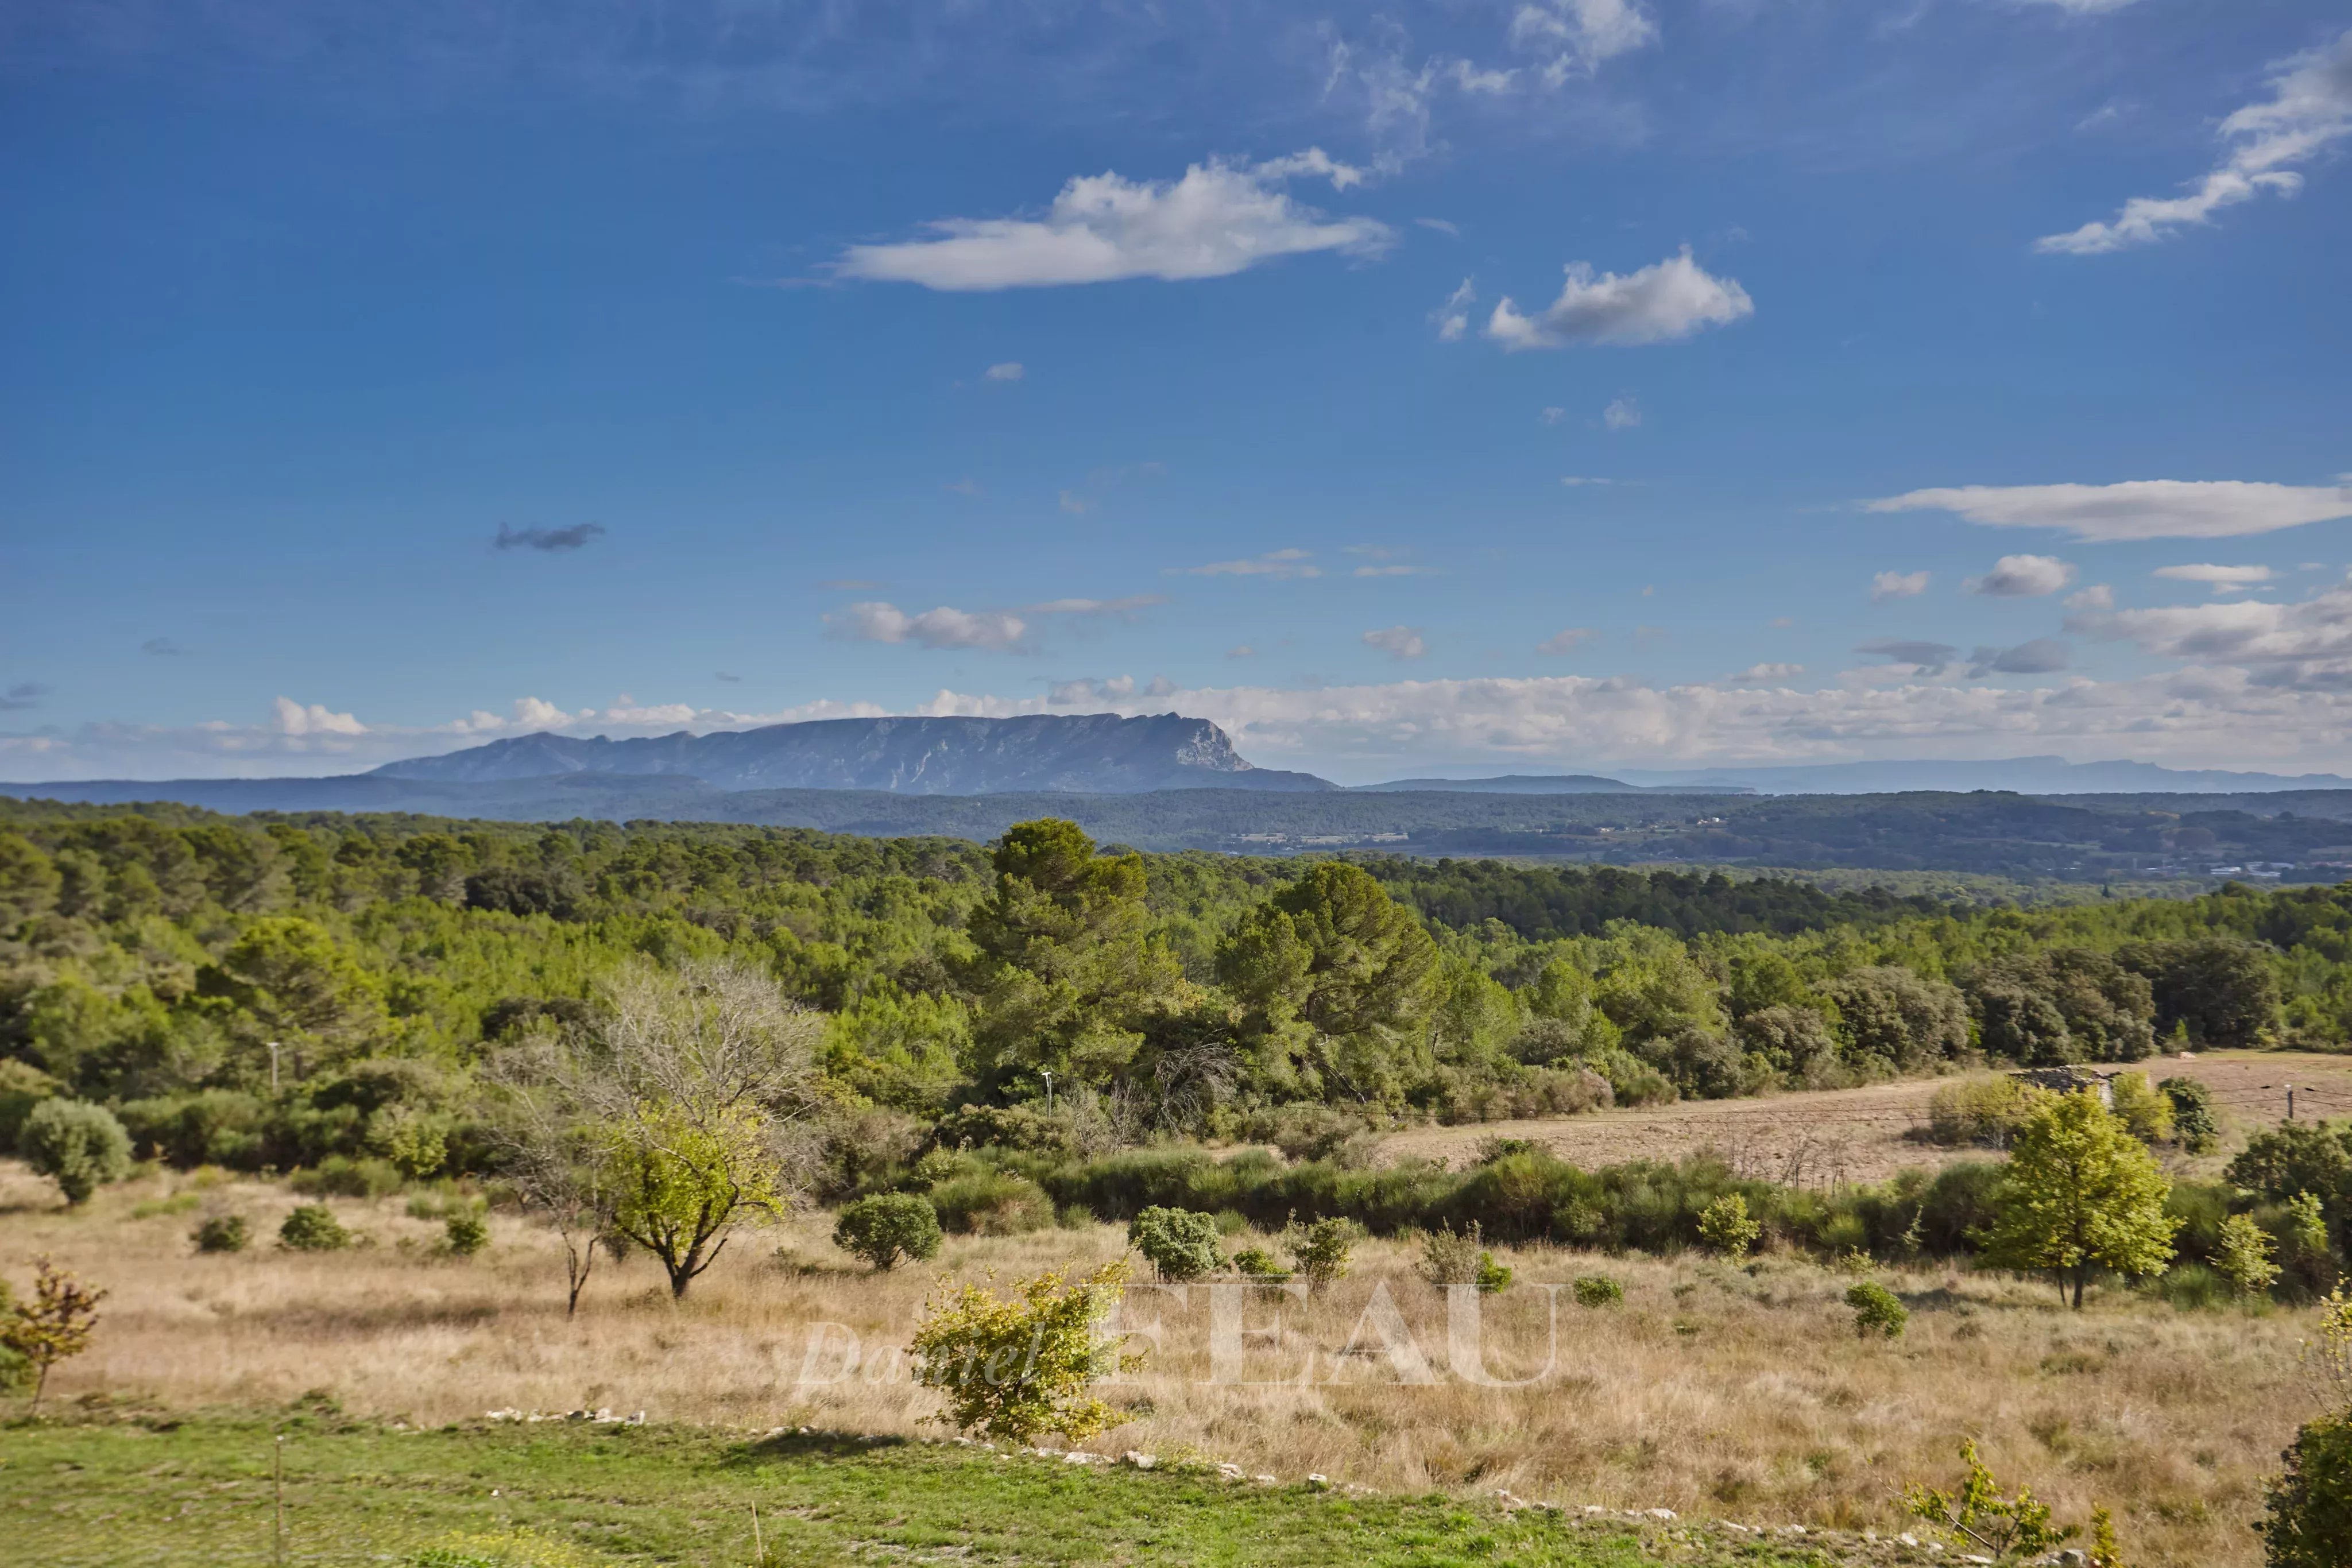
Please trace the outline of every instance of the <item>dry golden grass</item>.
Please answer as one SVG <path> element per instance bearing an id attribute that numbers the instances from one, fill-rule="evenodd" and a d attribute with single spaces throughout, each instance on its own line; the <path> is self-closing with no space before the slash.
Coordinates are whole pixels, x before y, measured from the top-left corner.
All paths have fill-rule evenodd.
<path id="1" fill-rule="evenodd" d="M 1259 1301 L 1251 1377 L 1290 1377 L 1314 1351 L 1318 1381 L 1264 1385 L 1208 1385 L 1207 1300 L 1137 1292 L 1134 1317 L 1167 1330 L 1142 1373 L 1113 1396 L 1134 1417 L 1090 1446 L 1196 1454 L 1294 1479 L 1310 1471 L 1383 1489 L 1507 1489 L 1526 1498 L 1648 1507 L 1740 1521 L 1902 1529 L 1889 1494 L 1904 1479 L 1953 1480 L 1957 1438 L 1974 1435 L 2005 1482 L 2028 1484 L 2076 1521 L 2097 1500 L 2118 1509 L 2136 1563 L 2210 1565 L 2255 1563 L 2260 1480 L 2314 1401 L 2296 1368 L 2304 1313 L 2189 1314 L 2116 1292 L 2069 1314 L 2046 1285 L 1942 1270 L 1878 1272 L 1913 1304 L 1910 1333 L 1896 1343 L 1858 1343 L 1842 1299 L 1847 1278 L 1796 1259 L 1770 1258 L 1747 1271 L 1703 1259 L 1618 1259 L 1545 1249 L 1504 1254 L 1528 1282 L 1606 1271 L 1626 1287 L 1622 1309 L 1583 1310 L 1561 1291 L 1556 1371 L 1527 1389 L 1480 1388 L 1445 1375 L 1445 1300 L 1412 1272 L 1413 1249 L 1378 1241 L 1361 1248 L 1353 1277 L 1319 1301 Z M 347 1254 L 289 1256 L 268 1244 L 293 1197 L 270 1185 L 146 1176 L 70 1214 L 17 1166 L 0 1166 L 0 1268 L 20 1286 L 38 1252 L 112 1290 L 94 1347 L 52 1379 L 53 1396 L 127 1395 L 177 1407 L 276 1405 L 325 1388 L 354 1411 L 436 1424 L 502 1408 L 646 1410 L 656 1420 L 915 1432 L 933 1405 L 887 1348 L 906 1343 L 934 1268 L 872 1277 L 831 1248 L 821 1216 L 740 1237 L 684 1304 L 672 1303 L 650 1263 L 601 1264 L 576 1320 L 566 1322 L 553 1239 L 515 1218 L 494 1216 L 492 1249 L 465 1263 L 431 1255 L 441 1228 L 405 1217 L 398 1202 L 333 1204 L 377 1245 Z M 1118 1255 L 1122 1233 L 1104 1226 L 1008 1238 L 950 1239 L 937 1267 L 1004 1278 Z M 1401 1385 L 1385 1356 L 1339 1354 L 1358 1331 L 1372 1287 L 1383 1287 L 1444 1381 Z M 1525 1374 L 1543 1362 L 1544 1295 L 1520 1287 L 1493 1306 L 1486 1347 L 1496 1375 Z M 194 1257 L 185 1236 L 202 1212 L 245 1213 L 257 1243 L 243 1256 Z M 811 1385 L 838 1369 L 842 1330 L 825 1330 L 811 1360 L 812 1324 L 844 1324 L 867 1354 L 857 1374 Z M 134 1218 L 176 1192 L 181 1208 Z"/>
<path id="2" fill-rule="evenodd" d="M 1944 1079 L 1925 1077 L 1840 1090 L 1603 1111 L 1573 1117 L 1411 1128 L 1391 1134 L 1380 1145 L 1382 1158 L 1423 1157 L 1460 1164 L 1489 1137 L 1523 1138 L 1542 1144 L 1562 1159 L 1589 1168 L 1643 1159 L 1673 1161 L 1700 1152 L 1720 1153 L 1743 1175 L 1809 1186 L 1883 1180 L 1900 1170 L 1990 1157 L 1982 1149 L 1937 1147 L 1913 1135 L 1927 1124 L 1928 1102 Z M 2131 1066 L 2156 1080 L 2177 1075 L 2203 1081 L 2239 1137 L 2284 1119 L 2286 1082 L 2298 1085 L 2297 1114 L 2304 1119 L 2352 1116 L 2352 1056 L 2295 1051 L 2231 1051 L 2154 1059 Z M 2222 1162 L 2210 1157 L 2201 1163 L 2176 1161 L 2185 1174 L 2210 1175 Z"/>

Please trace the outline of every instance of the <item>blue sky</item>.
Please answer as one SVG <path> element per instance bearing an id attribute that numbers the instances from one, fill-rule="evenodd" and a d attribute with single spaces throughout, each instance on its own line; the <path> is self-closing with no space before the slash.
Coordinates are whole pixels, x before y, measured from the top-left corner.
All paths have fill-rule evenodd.
<path id="1" fill-rule="evenodd" d="M 1354 780 L 1421 773 L 2033 754 L 2293 769 L 2352 768 L 2352 36 L 2340 5 L 2300 0 L 1548 0 L 1381 6 L 409 4 L 128 0 L 65 8 L 0 0 L 0 779 L 333 772 L 544 727 L 623 735 L 868 712 L 1184 711 L 1221 721 L 1253 759 Z"/>

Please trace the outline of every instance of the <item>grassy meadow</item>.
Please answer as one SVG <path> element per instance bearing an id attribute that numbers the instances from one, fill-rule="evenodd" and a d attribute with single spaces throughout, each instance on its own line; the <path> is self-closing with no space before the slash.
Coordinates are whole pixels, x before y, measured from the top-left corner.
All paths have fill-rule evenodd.
<path id="1" fill-rule="evenodd" d="M 2005 1485 L 2029 1485 L 2073 1522 L 2101 1502 L 2116 1511 L 2136 1563 L 2256 1563 L 2261 1480 L 2315 1401 L 2297 1364 L 2304 1314 L 2284 1307 L 2185 1312 L 2116 1286 L 2071 1313 L 2046 1283 L 1947 1268 L 1873 1270 L 1912 1310 L 1898 1341 L 1858 1341 L 1843 1298 L 1850 1275 L 1783 1253 L 1738 1266 L 1696 1255 L 1616 1258 L 1549 1248 L 1501 1251 L 1520 1281 L 1483 1313 L 1476 1366 L 1504 1387 L 1467 1381 L 1449 1351 L 1446 1298 L 1418 1277 L 1410 1243 L 1366 1241 L 1348 1279 L 1310 1301 L 1262 1292 L 1244 1304 L 1244 1364 L 1213 1365 L 1206 1291 L 1134 1290 L 1125 1322 L 1150 1353 L 1141 1370 L 1108 1394 L 1128 1418 L 1087 1446 L 1302 1481 L 1310 1472 L 1389 1497 L 1516 1498 L 1580 1511 L 1670 1509 L 1684 1519 L 1894 1534 L 1908 1529 L 1892 1495 L 1907 1479 L 1953 1484 L 1958 1438 L 1973 1436 Z M 688 1546 L 670 1515 L 702 1517 L 705 1495 L 751 1497 L 727 1436 L 805 1427 L 898 1438 L 942 1436 L 899 1355 L 936 1276 L 1010 1278 L 1121 1254 L 1125 1237 L 1111 1225 L 950 1239 L 935 1265 L 875 1275 L 832 1248 L 820 1214 L 741 1235 L 681 1303 L 648 1261 L 600 1262 L 576 1317 L 567 1320 L 555 1239 L 513 1217 L 493 1214 L 490 1249 L 468 1260 L 436 1254 L 442 1227 L 399 1199 L 331 1201 L 373 1244 L 340 1254 L 288 1255 L 267 1242 L 295 1197 L 277 1184 L 204 1174 L 145 1174 L 68 1211 L 17 1166 L 0 1186 L 0 1254 L 12 1276 L 40 1253 L 111 1291 L 93 1347 L 52 1377 L 48 1415 L 8 1431 L 0 1491 L 40 1475 L 39 1529 L 65 1531 L 52 1563 L 236 1562 L 236 1556 L 150 1552 L 98 1516 L 145 1521 L 184 1492 L 212 1511 L 194 1475 L 252 1473 L 270 1424 L 335 1410 L 355 1426 L 320 1451 L 354 1474 L 439 1455 L 393 1497 L 305 1503 L 321 1517 L 352 1507 L 351 1542 L 393 1542 L 511 1512 L 452 1494 L 551 1441 L 548 1496 L 626 1498 L 630 1488 L 564 1478 L 614 1442 L 637 1458 L 620 1469 L 656 1490 L 654 1451 L 683 1467 L 667 1511 L 592 1539 L 599 1561 L 740 1562 L 713 1544 Z M 1178 1549 L 1055 1521 L 1010 1545 L 985 1520 L 1024 1521 L 1018 1488 L 964 1450 L 919 1447 L 828 1469 L 809 1454 L 768 1456 L 810 1542 L 802 1563 L 895 1542 L 885 1560 L 913 1560 L 928 1508 L 968 1520 L 950 1545 L 982 1560 L 1451 1562 L 1469 1537 L 1402 1556 L 1404 1536 L 1326 1556 L 1251 1556 L 1252 1531 L 1293 1529 L 1268 1491 L 1244 1521 L 1209 1509 Z M 635 1436 L 557 1439 L 555 1427 L 485 1423 L 489 1412 L 585 1409 L 648 1417 Z M 243 1255 L 194 1255 L 187 1233 L 201 1216 L 242 1213 L 261 1239 Z M 1549 1374 L 1547 1285 L 1605 1272 L 1624 1287 L 1622 1305 L 1587 1309 L 1560 1291 Z M 1502 1561 L 1612 1563 L 1619 1549 L 1577 1536 L 1571 1547 L 1522 1541 Z M 237 1413 L 247 1426 L 155 1431 L 155 1413 Z M 467 1433 L 392 1443 L 387 1424 Z"/>

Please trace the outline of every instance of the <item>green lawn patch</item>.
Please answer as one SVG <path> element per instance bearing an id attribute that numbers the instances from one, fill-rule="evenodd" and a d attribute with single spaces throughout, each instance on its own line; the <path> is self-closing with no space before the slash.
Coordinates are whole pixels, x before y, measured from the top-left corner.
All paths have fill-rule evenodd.
<path id="1" fill-rule="evenodd" d="M 757 1504 L 772 1564 L 950 1563 L 1283 1565 L 1412 1568 L 1511 1564 L 1535 1568 L 1618 1568 L 1643 1563 L 1798 1564 L 1829 1562 L 1821 1552 L 1724 1542 L 1684 1526 L 1602 1522 L 1433 1498 L 1345 1497 L 1295 1485 L 1266 1487 L 1181 1471 L 1106 1469 L 951 1446 L 788 1436 L 753 1440 L 694 1428 L 547 1424 L 404 1431 L 312 1412 L 289 1417 L 68 1418 L 0 1427 L 0 1562 L 69 1567 L 207 1568 L 272 1562 L 272 1446 L 283 1432 L 288 1563 L 404 1564 L 414 1553 L 456 1537 L 520 1530 L 571 1546 L 586 1563 L 752 1564 L 751 1506 Z"/>

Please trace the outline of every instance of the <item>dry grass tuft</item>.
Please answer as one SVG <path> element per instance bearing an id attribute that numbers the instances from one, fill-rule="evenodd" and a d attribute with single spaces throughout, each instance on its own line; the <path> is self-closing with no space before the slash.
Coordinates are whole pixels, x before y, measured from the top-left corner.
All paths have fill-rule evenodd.
<path id="1" fill-rule="evenodd" d="M 1703 1259 L 1616 1259 L 1547 1249 L 1498 1253 L 1528 1282 L 1608 1272 L 1625 1285 L 1623 1306 L 1588 1311 L 1560 1291 L 1555 1372 L 1526 1389 L 1479 1387 L 1446 1375 L 1446 1299 L 1418 1278 L 1414 1245 L 1375 1241 L 1360 1249 L 1355 1274 L 1319 1301 L 1251 1303 L 1250 1384 L 1211 1385 L 1206 1296 L 1137 1291 L 1130 1321 L 1163 1331 L 1142 1373 L 1111 1396 L 1133 1417 L 1092 1446 L 1200 1455 L 1293 1478 L 1313 1471 L 1383 1489 L 1460 1488 L 1760 1521 L 1901 1529 L 1890 1495 L 1906 1479 L 1953 1479 L 1957 1439 L 1975 1436 L 2003 1481 L 2028 1484 L 2076 1521 L 2097 1500 L 2116 1509 L 2136 1562 L 2253 1564 L 2260 1481 L 2312 1401 L 2295 1360 L 2302 1312 L 2188 1314 L 2116 1291 L 2069 1314 L 2047 1286 L 1943 1270 L 1879 1271 L 1913 1309 L 1908 1334 L 1893 1343 L 1857 1341 L 1839 1274 L 1781 1256 L 1741 1270 Z M 234 1181 L 203 1187 L 196 1209 L 151 1210 L 192 1180 L 154 1175 L 105 1192 L 84 1212 L 58 1208 L 19 1168 L 0 1166 L 0 1270 L 19 1276 L 40 1251 L 112 1291 L 93 1349 L 54 1376 L 52 1394 L 133 1396 L 176 1407 L 278 1405 L 324 1389 L 353 1411 L 436 1425 L 500 1408 L 647 1410 L 654 1419 L 913 1433 L 933 1407 L 893 1351 L 908 1341 L 933 1269 L 872 1275 L 831 1247 L 819 1216 L 740 1237 L 681 1306 L 649 1262 L 601 1263 L 575 1322 L 563 1317 L 562 1266 L 552 1239 L 512 1217 L 493 1216 L 491 1249 L 465 1263 L 433 1255 L 441 1227 L 405 1217 L 397 1200 L 331 1204 L 375 1245 L 355 1253 L 292 1256 L 271 1245 L 293 1197 L 277 1186 Z M 949 1240 L 938 1266 L 957 1276 L 1019 1274 L 1118 1255 L 1121 1232 L 1103 1227 Z M 1543 1362 L 1546 1298 L 1523 1285 L 1490 1305 L 1484 1350 L 1495 1376 L 1522 1375 Z M 1443 1381 L 1401 1385 L 1365 1316 L 1372 1289 L 1382 1288 Z M 196 1257 L 186 1238 L 199 1213 L 242 1212 L 257 1240 L 245 1255 Z M 841 1372 L 849 1335 L 860 1350 L 856 1371 Z"/>

